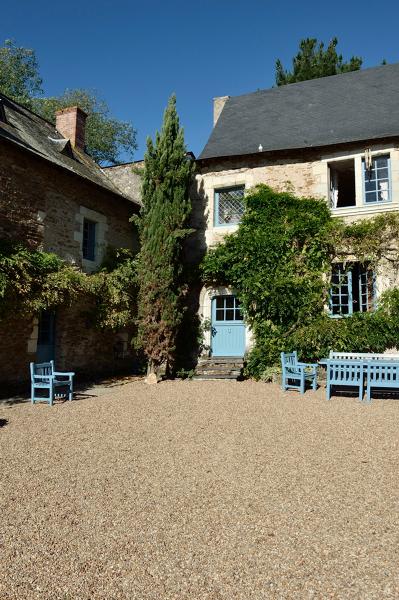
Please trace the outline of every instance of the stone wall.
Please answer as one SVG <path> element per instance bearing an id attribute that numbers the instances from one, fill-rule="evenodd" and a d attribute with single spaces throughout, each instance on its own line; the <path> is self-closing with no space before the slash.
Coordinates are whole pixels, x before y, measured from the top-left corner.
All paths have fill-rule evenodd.
<path id="1" fill-rule="evenodd" d="M 103 243 L 99 257 L 103 255 L 107 246 L 123 247 L 135 250 L 138 246 L 137 234 L 129 219 L 138 209 L 131 201 L 127 200 L 29 154 L 6 142 L 0 142 L 0 238 L 18 239 L 32 247 L 54 252 L 64 259 L 85 269 L 81 246 L 83 219 L 82 209 L 101 215 L 103 226 Z M 112 373 L 131 366 L 132 358 L 115 359 L 115 342 L 131 340 L 132 332 L 111 333 L 98 331 L 89 326 L 87 316 L 90 309 L 83 301 L 72 306 L 59 308 L 56 314 L 56 333 L 55 356 L 57 368 L 77 371 L 81 375 Z M 7 320 L 0 322 L 0 384 L 26 384 L 29 378 L 28 363 L 36 360 L 37 330 L 37 320 L 32 317 L 21 318 L 12 316 Z"/>
<path id="2" fill-rule="evenodd" d="M 357 166 L 356 189 L 356 206 L 334 210 L 333 214 L 349 220 L 370 216 L 379 212 L 399 210 L 399 144 L 397 139 L 375 143 L 349 144 L 342 147 L 332 147 L 327 150 L 318 149 L 264 154 L 199 161 L 196 179 L 196 189 L 193 195 L 193 201 L 196 205 L 195 212 L 199 214 L 202 212 L 205 223 L 205 235 L 206 247 L 221 241 L 226 234 L 235 230 L 237 226 L 225 227 L 214 227 L 214 196 L 215 190 L 225 187 L 244 185 L 247 190 L 259 184 L 266 184 L 278 191 L 291 191 L 298 196 L 320 198 L 328 201 L 329 187 L 329 177 L 328 166 L 330 161 L 342 158 L 353 158 Z M 388 204 L 363 206 L 362 191 L 361 159 L 366 147 L 371 148 L 372 153 L 389 153 L 391 157 L 392 202 Z"/>
<path id="3" fill-rule="evenodd" d="M 55 358 L 57 366 L 63 370 L 72 370 L 81 378 L 94 378 L 101 375 L 113 375 L 120 372 L 133 372 L 137 365 L 131 343 L 133 334 L 133 330 L 124 330 L 117 333 L 110 331 L 104 331 L 94 328 L 91 322 L 91 317 L 93 306 L 88 302 L 83 300 L 73 306 L 69 307 L 60 307 L 56 312 L 56 325 Z M 117 344 L 122 342 L 126 351 L 123 357 L 118 355 Z"/>
<path id="4" fill-rule="evenodd" d="M 192 260 L 204 253 L 210 247 L 222 241 L 225 236 L 237 230 L 237 225 L 219 227 L 214 225 L 214 204 L 215 190 L 239 185 L 249 189 L 259 184 L 265 184 L 279 191 L 290 191 L 299 197 L 311 197 L 323 199 L 328 203 L 329 189 L 329 162 L 350 158 L 354 160 L 356 175 L 355 206 L 335 209 L 332 214 L 343 218 L 348 222 L 371 217 L 379 213 L 399 210 L 399 143 L 397 139 L 374 142 L 353 143 L 331 148 L 284 152 L 198 161 L 197 168 L 196 183 L 192 191 L 193 210 L 192 219 L 192 226 L 196 228 L 196 232 L 187 248 Z M 363 201 L 362 159 L 366 148 L 370 148 L 372 153 L 389 153 L 391 158 L 391 170 L 392 202 L 367 206 Z M 376 287 L 377 297 L 385 290 L 399 284 L 399 274 L 394 272 L 388 263 L 382 261 L 376 272 Z M 221 291 L 203 288 L 201 292 L 198 311 L 201 319 L 208 319 L 211 315 L 211 299 Z M 247 327 L 247 350 L 252 342 L 250 332 Z M 207 333 L 204 340 L 209 343 L 210 339 Z M 227 293 L 235 292 L 228 288 Z"/>
<path id="5" fill-rule="evenodd" d="M 141 203 L 141 193 L 142 179 L 140 172 L 144 167 L 144 160 L 123 164 L 104 168 L 104 172 L 112 181 L 125 195 L 139 203 Z"/>

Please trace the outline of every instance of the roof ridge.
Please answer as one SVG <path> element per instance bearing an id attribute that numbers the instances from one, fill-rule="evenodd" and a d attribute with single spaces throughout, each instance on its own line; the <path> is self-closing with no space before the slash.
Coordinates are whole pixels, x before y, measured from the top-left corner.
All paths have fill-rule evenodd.
<path id="1" fill-rule="evenodd" d="M 264 152 L 321 147 L 364 140 L 373 140 L 399 136 L 399 63 L 374 67 L 310 80 L 231 97 L 226 102 L 201 154 L 198 159 L 257 154 L 261 145 Z"/>
<path id="2" fill-rule="evenodd" d="M 23 109 L 37 117 L 55 129 L 55 123 L 50 121 L 38 113 L 27 106 L 17 101 L 9 96 L 8 96 L 2 92 L 0 92 L 0 97 L 4 98 L 10 102 Z M 39 98 L 35 98 L 39 100 L 41 99 Z"/>
<path id="3" fill-rule="evenodd" d="M 378 70 L 388 67 L 399 67 L 399 62 L 395 62 L 386 65 L 382 65 L 349 71 L 332 75 L 324 76 L 290 83 L 280 86 L 273 86 L 268 88 L 264 88 L 251 92 L 247 92 L 243 94 L 233 95 L 228 95 L 228 100 L 257 94 L 274 92 L 279 90 L 282 91 L 286 89 L 292 89 L 292 87 L 302 86 L 310 84 L 313 82 L 318 82 L 348 76 L 356 76 Z"/>

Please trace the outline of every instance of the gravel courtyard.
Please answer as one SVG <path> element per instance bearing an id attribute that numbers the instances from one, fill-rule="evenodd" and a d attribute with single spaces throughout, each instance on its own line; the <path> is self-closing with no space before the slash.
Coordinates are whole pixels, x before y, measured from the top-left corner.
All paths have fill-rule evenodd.
<path id="1" fill-rule="evenodd" d="M 0 599 L 126 600 L 343 599 L 397 599 L 399 595 L 399 400 L 376 400 L 369 406 L 362 405 L 354 398 L 334 398 L 329 403 L 324 400 L 324 388 L 301 397 L 295 392 L 282 393 L 277 385 L 248 382 L 186 381 L 168 382 L 153 386 L 136 381 L 111 388 L 93 398 L 88 394 L 71 403 L 60 403 L 51 408 L 45 405 L 0 405 Z"/>

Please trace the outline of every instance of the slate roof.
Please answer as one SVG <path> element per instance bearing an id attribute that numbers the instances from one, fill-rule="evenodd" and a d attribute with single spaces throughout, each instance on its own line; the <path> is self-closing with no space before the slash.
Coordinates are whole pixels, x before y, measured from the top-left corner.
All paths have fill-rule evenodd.
<path id="1" fill-rule="evenodd" d="M 55 126 L 31 111 L 0 93 L 0 104 L 3 106 L 6 122 L 0 119 L 0 139 L 6 139 L 32 153 L 105 189 L 137 204 L 134 200 L 120 190 L 106 175 L 90 156 L 85 153 L 72 147 L 69 141 L 64 138 L 55 128 Z"/>
<path id="2" fill-rule="evenodd" d="M 349 142 L 399 136 L 399 63 L 368 69 L 307 81 L 234 97 L 228 99 L 199 159 L 234 156 L 257 153 L 260 144 L 263 148 L 263 152 L 320 147 Z"/>

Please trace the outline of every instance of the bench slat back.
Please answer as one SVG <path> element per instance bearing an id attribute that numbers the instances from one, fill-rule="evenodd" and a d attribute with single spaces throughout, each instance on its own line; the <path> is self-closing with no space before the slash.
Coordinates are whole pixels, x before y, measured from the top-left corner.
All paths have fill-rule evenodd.
<path id="1" fill-rule="evenodd" d="M 369 364 L 367 370 L 367 376 L 369 384 L 379 385 L 382 387 L 399 387 L 399 362 L 395 363 L 381 363 Z"/>
<path id="2" fill-rule="evenodd" d="M 355 360 L 364 360 L 368 361 L 375 360 L 394 360 L 399 362 L 399 354 L 387 354 L 381 353 L 377 354 L 371 353 L 358 353 L 338 352 L 330 351 L 330 359 Z"/>
<path id="3" fill-rule="evenodd" d="M 358 364 L 342 363 L 339 361 L 327 364 L 327 375 L 329 383 L 334 384 L 334 383 L 344 385 L 355 385 L 363 381 L 364 372 L 364 368 L 363 364 Z"/>
<path id="4" fill-rule="evenodd" d="M 53 375 L 54 369 L 54 361 L 48 361 L 50 362 L 42 363 L 30 363 L 30 368 L 32 381 L 34 375 L 43 376 L 49 376 Z"/>
<path id="5" fill-rule="evenodd" d="M 290 353 L 286 353 L 282 352 L 281 355 L 281 361 L 283 373 L 290 374 L 288 373 L 296 374 L 299 372 L 297 366 L 298 361 L 297 356 L 297 352 L 295 351 Z"/>

